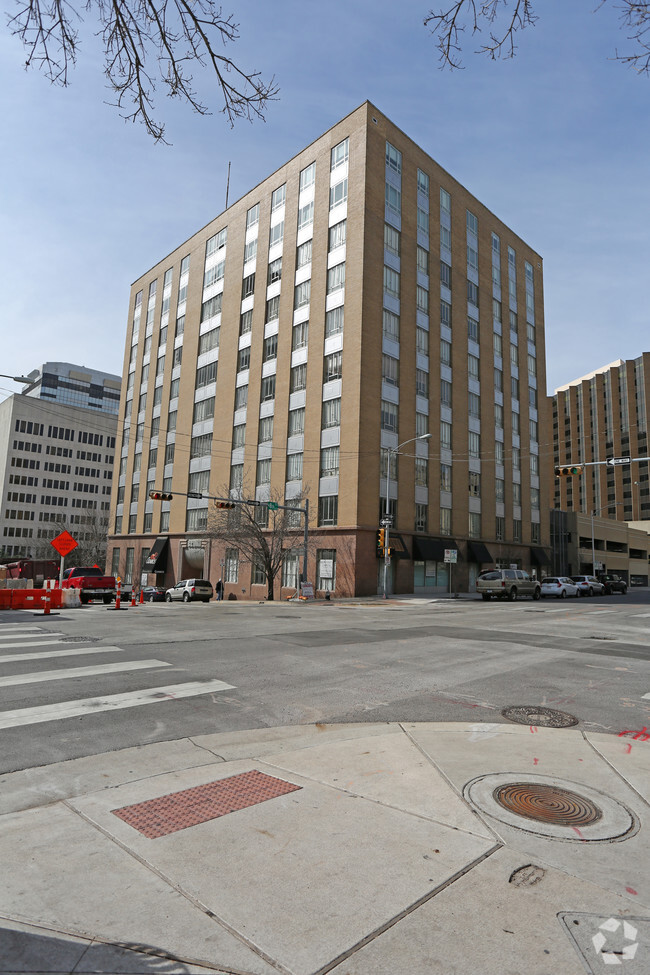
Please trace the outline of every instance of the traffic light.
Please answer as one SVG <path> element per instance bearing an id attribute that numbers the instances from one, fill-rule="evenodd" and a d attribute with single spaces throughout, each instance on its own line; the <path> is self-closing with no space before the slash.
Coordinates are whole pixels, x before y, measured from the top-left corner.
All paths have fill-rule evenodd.
<path id="1" fill-rule="evenodd" d="M 584 469 L 583 465 L 578 465 L 574 466 L 555 466 L 555 477 L 568 477 L 582 474 Z"/>
<path id="2" fill-rule="evenodd" d="M 377 546 L 381 551 L 383 553 L 385 545 L 385 528 L 380 528 L 377 533 Z"/>
<path id="3" fill-rule="evenodd" d="M 169 493 L 165 493 L 156 491 L 149 491 L 149 498 L 154 500 L 158 500 L 167 501 L 172 500 L 173 494 Z"/>
<path id="4" fill-rule="evenodd" d="M 236 503 L 228 501 L 215 501 L 215 507 L 225 509 L 232 509 L 236 507 Z"/>

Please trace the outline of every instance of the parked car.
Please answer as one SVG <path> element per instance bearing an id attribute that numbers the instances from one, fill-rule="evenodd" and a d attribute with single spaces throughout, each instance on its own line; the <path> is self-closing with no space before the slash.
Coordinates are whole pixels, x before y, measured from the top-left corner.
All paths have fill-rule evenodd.
<path id="1" fill-rule="evenodd" d="M 179 582 L 173 587 L 167 590 L 166 595 L 166 601 L 169 602 L 176 600 L 181 600 L 185 602 L 196 601 L 201 601 L 208 602 L 213 596 L 213 589 L 212 585 L 209 581 L 201 579 L 188 579 Z"/>
<path id="2" fill-rule="evenodd" d="M 627 589 L 627 583 L 616 574 L 603 573 L 598 577 L 604 586 L 605 595 L 610 595 L 616 592 L 626 595 Z"/>
<path id="3" fill-rule="evenodd" d="M 578 587 L 570 577 L 543 577 L 541 584 L 541 593 L 542 597 L 552 597 L 565 599 L 570 596 L 575 597 L 579 596 L 579 591 Z"/>
<path id="4" fill-rule="evenodd" d="M 603 583 L 598 580 L 595 576 L 587 575 L 575 575 L 570 578 L 577 585 L 580 596 L 588 596 L 603 595 L 605 590 Z"/>
<path id="5" fill-rule="evenodd" d="M 147 586 L 142 589 L 144 603 L 145 602 L 165 601 L 166 595 L 165 587 Z"/>
<path id="6" fill-rule="evenodd" d="M 476 591 L 481 594 L 482 598 L 487 601 L 493 597 L 501 599 L 506 598 L 511 601 L 517 600 L 521 596 L 530 596 L 536 600 L 540 598 L 541 588 L 539 581 L 530 577 L 527 572 L 517 569 L 498 569 L 482 572 L 476 582 Z"/>

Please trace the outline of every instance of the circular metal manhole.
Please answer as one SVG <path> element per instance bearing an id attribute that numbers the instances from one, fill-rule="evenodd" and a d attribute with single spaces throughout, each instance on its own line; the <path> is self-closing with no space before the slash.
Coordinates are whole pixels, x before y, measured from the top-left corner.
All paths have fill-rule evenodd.
<path id="1" fill-rule="evenodd" d="M 579 719 L 569 713 L 540 706 L 509 706 L 501 710 L 502 716 L 515 723 L 543 727 L 562 728 L 574 726 L 579 723 Z"/>
<path id="2" fill-rule="evenodd" d="M 495 801 L 508 810 L 528 819 L 564 826 L 585 826 L 593 824 L 602 818 L 602 811 L 585 797 L 570 790 L 536 783 L 523 782 L 504 785 L 494 790 L 493 794 Z"/>
<path id="3" fill-rule="evenodd" d="M 637 818 L 623 803 L 588 786 L 548 776 L 530 775 L 522 782 L 521 773 L 503 772 L 480 776 L 465 784 L 463 795 L 471 804 L 494 819 L 516 829 L 555 839 L 580 842 L 621 840 L 635 833 L 639 827 Z"/>

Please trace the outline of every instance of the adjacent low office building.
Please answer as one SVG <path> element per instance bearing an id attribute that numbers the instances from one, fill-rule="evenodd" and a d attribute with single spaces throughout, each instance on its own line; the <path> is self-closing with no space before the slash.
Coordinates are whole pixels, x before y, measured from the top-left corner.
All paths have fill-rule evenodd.
<path id="1" fill-rule="evenodd" d="M 68 363 L 49 362 L 29 375 L 32 381 L 23 393 L 10 396 L 0 404 L 0 555 L 3 559 L 33 556 L 56 557 L 48 542 L 64 528 L 70 531 L 80 543 L 105 541 L 108 527 L 118 408 L 121 385 L 120 377 Z"/>
<path id="2" fill-rule="evenodd" d="M 618 520 L 586 515 L 576 512 L 565 512 L 555 509 L 551 514 L 551 539 L 553 551 L 552 574 L 558 575 L 591 574 L 604 572 L 617 574 L 631 586 L 649 586 L 650 534 L 641 527 L 624 523 Z"/>
<path id="3" fill-rule="evenodd" d="M 545 564 L 549 545 L 549 475 L 540 443 L 546 420 L 542 258 L 386 117 L 367 101 L 142 275 L 132 286 L 118 429 L 119 470 L 112 501 L 112 568 L 127 564 L 133 575 L 166 583 L 188 576 L 225 577 L 226 593 L 262 597 L 266 591 L 256 567 L 234 545 L 210 539 L 208 500 L 189 493 L 311 504 L 308 577 L 319 591 L 370 595 L 383 587 L 376 533 L 384 516 L 392 517 L 389 591 L 434 592 L 450 587 L 445 549 L 458 553 L 451 586 L 467 590 L 482 567 L 514 564 L 529 569 Z M 289 552 L 275 595 L 287 595 L 297 583 L 297 559 Z M 149 499 L 153 489 L 174 495 L 170 502 Z"/>

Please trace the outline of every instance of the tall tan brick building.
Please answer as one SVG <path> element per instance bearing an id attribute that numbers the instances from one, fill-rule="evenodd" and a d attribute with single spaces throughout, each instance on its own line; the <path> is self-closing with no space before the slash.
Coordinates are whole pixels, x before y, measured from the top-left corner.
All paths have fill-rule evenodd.
<path id="1" fill-rule="evenodd" d="M 604 463 L 608 458 L 648 457 L 648 428 L 650 424 L 650 353 L 646 352 L 635 359 L 614 362 L 555 390 L 551 403 L 553 422 L 554 461 L 556 466 L 590 464 L 580 476 L 555 478 L 553 487 L 555 508 L 587 514 L 600 511 L 600 517 L 629 522 L 650 522 L 650 506 L 649 461 L 643 461 L 625 465 L 608 466 Z"/>
<path id="2" fill-rule="evenodd" d="M 458 550 L 453 586 L 466 590 L 482 566 L 514 563 L 530 570 L 546 562 L 551 455 L 539 447 L 547 440 L 542 260 L 532 249 L 371 104 L 365 102 L 137 280 L 132 287 L 119 424 L 118 456 L 121 460 L 112 501 L 112 568 L 138 580 L 146 556 L 160 583 L 203 574 L 214 582 L 224 573 L 227 591 L 258 597 L 266 592 L 236 550 L 208 538 L 208 500 L 185 498 L 188 491 L 264 499 L 310 497 L 309 578 L 319 590 L 369 595 L 382 587 L 376 533 L 387 506 L 394 520 L 389 587 L 398 592 L 444 591 L 449 585 L 444 549 Z M 283 595 L 295 582 L 295 561 L 288 557 Z M 149 500 L 153 488 L 176 493 L 171 503 Z"/>

